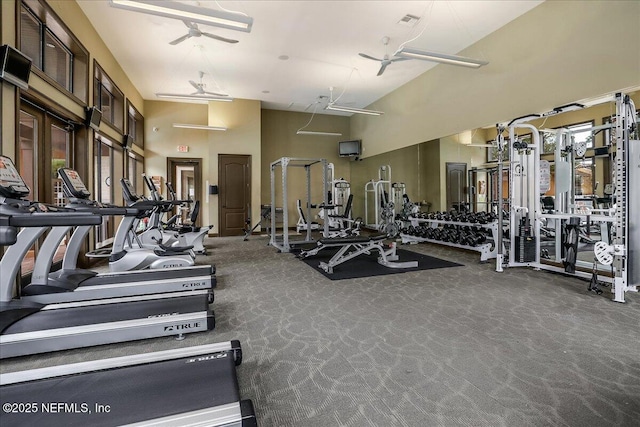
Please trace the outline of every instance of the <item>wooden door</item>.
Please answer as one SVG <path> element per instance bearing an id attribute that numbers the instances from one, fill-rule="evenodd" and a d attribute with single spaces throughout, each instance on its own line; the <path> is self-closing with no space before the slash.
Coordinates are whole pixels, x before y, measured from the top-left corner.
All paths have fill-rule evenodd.
<path id="1" fill-rule="evenodd" d="M 229 236 L 244 235 L 244 229 L 246 221 L 249 217 L 251 204 L 251 186 L 250 165 L 251 157 L 248 155 L 229 155 L 221 154 L 218 156 L 219 166 L 218 170 L 219 174 L 218 179 L 219 192 L 218 197 L 219 219 L 219 236 Z"/>
<path id="2" fill-rule="evenodd" d="M 466 198 L 467 164 L 465 163 L 454 163 L 446 162 L 446 196 L 447 210 L 450 210 L 463 203 L 466 207 L 467 202 Z"/>

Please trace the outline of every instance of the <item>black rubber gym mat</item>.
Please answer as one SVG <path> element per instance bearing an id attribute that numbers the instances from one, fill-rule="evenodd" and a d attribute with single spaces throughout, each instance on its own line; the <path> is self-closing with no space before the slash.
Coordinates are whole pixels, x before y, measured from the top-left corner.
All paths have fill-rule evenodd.
<path id="1" fill-rule="evenodd" d="M 308 265 L 321 273 L 326 277 L 332 280 L 339 280 L 393 274 L 432 269 L 462 266 L 461 264 L 402 249 L 397 249 L 397 254 L 399 258 L 398 262 L 414 261 L 418 261 L 418 267 L 403 269 L 385 267 L 377 262 L 378 255 L 377 252 L 368 255 L 364 254 L 336 266 L 333 270 L 333 274 L 329 274 L 319 267 L 320 262 L 328 262 L 337 251 L 334 249 L 327 249 L 319 252 L 317 255 L 301 260 Z"/>

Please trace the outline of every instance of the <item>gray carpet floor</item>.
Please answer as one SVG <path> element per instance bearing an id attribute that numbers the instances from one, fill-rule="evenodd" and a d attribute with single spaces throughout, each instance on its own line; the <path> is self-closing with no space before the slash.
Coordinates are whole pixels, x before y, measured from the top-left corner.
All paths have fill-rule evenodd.
<path id="1" fill-rule="evenodd" d="M 479 264 L 479 254 L 428 244 L 409 246 L 403 248 L 457 262 L 465 266 L 332 282 L 290 254 L 278 253 L 264 237 L 254 236 L 244 243 L 241 237 L 207 239 L 210 255 L 199 259 L 199 263 L 215 262 L 218 270 L 215 309 L 217 324 L 215 331 L 188 335 L 184 341 L 163 338 L 5 360 L 0 369 L 4 372 L 237 339 L 242 343 L 244 358 L 238 370 L 242 396 L 253 400 L 260 426 L 640 426 L 640 295 L 628 294 L 626 304 L 613 303 L 608 297 L 587 293 L 587 281 L 530 269 L 512 269 L 496 274 L 493 263 Z"/>

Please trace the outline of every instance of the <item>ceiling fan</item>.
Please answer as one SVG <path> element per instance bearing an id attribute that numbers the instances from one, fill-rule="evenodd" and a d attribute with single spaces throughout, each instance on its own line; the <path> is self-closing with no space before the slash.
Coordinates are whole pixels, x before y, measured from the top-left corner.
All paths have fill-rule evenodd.
<path id="1" fill-rule="evenodd" d="M 219 96 L 224 97 L 229 95 L 225 94 L 224 94 L 207 91 L 205 89 L 206 85 L 203 81 L 204 72 L 200 71 L 199 73 L 200 79 L 199 83 L 192 80 L 189 80 L 189 82 L 196 90 L 197 91 L 189 95 L 208 95 Z"/>
<path id="2" fill-rule="evenodd" d="M 187 34 L 172 41 L 168 44 L 176 45 L 192 37 L 199 37 L 204 36 L 224 42 L 229 43 L 237 43 L 238 40 L 231 39 L 212 34 L 211 33 L 203 32 L 199 29 L 196 23 L 191 22 L 187 21 L 183 21 L 184 23 L 189 29 Z"/>
<path id="3" fill-rule="evenodd" d="M 382 59 L 376 58 L 364 53 L 359 53 L 359 56 L 368 59 L 377 61 L 381 63 L 381 66 L 376 76 L 381 76 L 384 72 L 387 66 L 394 62 L 406 60 L 410 58 L 394 58 L 390 59 L 387 52 Z M 389 36 L 382 37 L 382 41 L 385 47 L 385 52 L 387 47 L 390 40 Z"/>

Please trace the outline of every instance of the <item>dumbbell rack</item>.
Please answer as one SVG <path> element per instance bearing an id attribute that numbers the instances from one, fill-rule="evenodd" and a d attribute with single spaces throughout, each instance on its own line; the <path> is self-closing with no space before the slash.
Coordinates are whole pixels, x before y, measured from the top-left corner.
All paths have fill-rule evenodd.
<path id="1" fill-rule="evenodd" d="M 476 246 L 473 246 L 421 237 L 414 236 L 406 234 L 400 234 L 403 244 L 412 243 L 420 243 L 425 242 L 443 245 L 480 252 L 481 256 L 480 262 L 484 262 L 497 257 L 498 252 L 497 248 L 498 222 L 494 221 L 486 224 L 431 219 L 427 219 L 408 217 L 412 226 L 416 226 L 427 223 L 431 227 L 436 228 L 442 225 L 468 226 L 482 228 L 486 229 L 491 231 L 491 237 L 487 240 L 492 240 Z"/>

